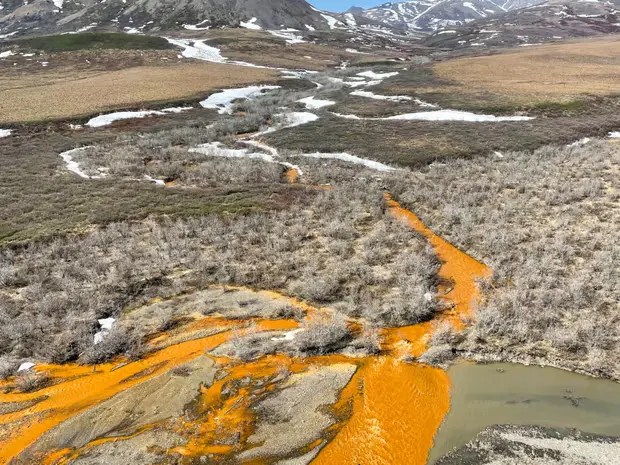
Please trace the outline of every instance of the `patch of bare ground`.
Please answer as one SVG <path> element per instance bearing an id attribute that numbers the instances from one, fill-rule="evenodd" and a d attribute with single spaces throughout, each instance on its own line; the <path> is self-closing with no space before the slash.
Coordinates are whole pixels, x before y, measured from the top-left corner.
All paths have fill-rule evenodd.
<path id="1" fill-rule="evenodd" d="M 43 68 L 39 72 L 5 77 L 0 95 L 0 122 L 5 123 L 27 122 L 75 118 L 99 112 L 148 104 L 171 102 L 201 97 L 213 90 L 263 82 L 275 82 L 278 78 L 277 72 L 273 70 L 203 62 L 188 62 L 159 66 L 137 66 L 109 71 L 87 70 L 76 73 Z"/>

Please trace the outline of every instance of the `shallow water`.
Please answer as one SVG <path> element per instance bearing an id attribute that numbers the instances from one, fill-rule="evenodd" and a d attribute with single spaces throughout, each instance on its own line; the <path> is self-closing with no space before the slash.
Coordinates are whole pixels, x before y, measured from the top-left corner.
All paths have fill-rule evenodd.
<path id="1" fill-rule="evenodd" d="M 435 438 L 435 444 L 429 456 L 429 463 L 433 463 L 440 457 L 454 448 L 463 446 L 485 428 L 495 424 L 537 425 L 555 428 L 576 428 L 584 432 L 615 436 L 620 436 L 620 383 L 591 377 L 549 367 L 541 367 L 512 364 L 499 364 L 477 365 L 470 363 L 459 363 L 448 370 L 452 386 L 451 408 Z"/>

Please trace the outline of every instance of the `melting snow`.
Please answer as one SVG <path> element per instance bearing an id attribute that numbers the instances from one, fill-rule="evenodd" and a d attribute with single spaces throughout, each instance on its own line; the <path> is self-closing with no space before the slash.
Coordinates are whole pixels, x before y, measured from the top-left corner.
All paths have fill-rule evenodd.
<path id="1" fill-rule="evenodd" d="M 608 136 L 611 138 L 620 138 L 620 131 L 611 131 L 613 132 L 609 132 Z"/>
<path id="2" fill-rule="evenodd" d="M 331 16 L 324 14 L 321 13 L 321 15 L 327 22 L 330 29 L 334 29 L 343 24 L 335 18 Z"/>
<path id="3" fill-rule="evenodd" d="M 232 112 L 233 102 L 240 99 L 252 99 L 257 97 L 267 90 L 271 90 L 279 88 L 279 86 L 272 86 L 263 85 L 259 86 L 250 86 L 242 88 L 227 89 L 213 94 L 199 103 L 204 108 L 213 109 L 217 109 L 220 114 L 229 114 Z"/>
<path id="4" fill-rule="evenodd" d="M 183 24 L 182 27 L 187 30 L 200 31 L 209 30 L 210 28 L 209 26 L 201 27 L 199 25 Z"/>
<path id="5" fill-rule="evenodd" d="M 31 362 L 24 362 L 18 367 L 17 372 L 29 371 L 30 370 L 35 367 L 35 364 Z"/>
<path id="6" fill-rule="evenodd" d="M 333 105 L 337 102 L 334 101 L 317 99 L 313 96 L 310 96 L 296 101 L 302 103 L 309 109 L 319 109 L 324 107 Z"/>
<path id="7" fill-rule="evenodd" d="M 144 175 L 144 179 L 147 181 L 155 183 L 157 185 L 163 186 L 165 185 L 165 181 L 163 180 L 152 178 L 152 177 L 148 175 Z"/>
<path id="8" fill-rule="evenodd" d="M 496 122 L 519 121 L 526 121 L 534 119 L 534 117 L 520 116 L 509 116 L 505 117 L 490 115 L 484 115 L 461 111 L 453 110 L 438 110 L 432 111 L 410 113 L 382 118 L 362 118 L 356 115 L 346 115 L 335 113 L 333 114 L 342 118 L 359 120 L 363 119 L 370 120 L 408 120 L 431 121 L 453 121 L 476 122 Z"/>
<path id="9" fill-rule="evenodd" d="M 0 138 L 2 138 L 10 136 L 12 134 L 12 130 L 10 129 L 0 129 Z"/>
<path id="10" fill-rule="evenodd" d="M 188 149 L 190 153 L 198 153 L 210 156 L 229 158 L 242 158 L 259 159 L 267 162 L 274 163 L 275 161 L 273 156 L 269 154 L 249 152 L 249 149 L 231 149 L 224 147 L 222 143 L 218 142 L 209 143 L 201 144 L 196 147 Z"/>
<path id="11" fill-rule="evenodd" d="M 64 1 L 65 0 L 52 0 L 53 3 L 58 9 L 62 9 Z"/>
<path id="12" fill-rule="evenodd" d="M 346 153 L 320 153 L 311 153 L 299 154 L 299 156 L 320 159 L 335 159 L 350 163 L 362 165 L 374 170 L 383 171 L 392 171 L 396 169 L 390 166 L 371 160 L 365 159 Z"/>
<path id="13" fill-rule="evenodd" d="M 97 179 L 105 177 L 106 175 L 105 173 L 95 176 L 90 176 L 81 170 L 78 163 L 73 158 L 73 156 L 79 154 L 88 149 L 94 146 L 85 146 L 63 152 L 58 155 L 64 160 L 66 165 L 66 169 L 72 172 L 85 179 Z"/>
<path id="14" fill-rule="evenodd" d="M 360 51 L 352 48 L 346 48 L 345 51 L 349 53 L 356 54 L 361 54 L 366 55 L 370 53 Z"/>
<path id="15" fill-rule="evenodd" d="M 171 113 L 178 113 L 192 109 L 192 107 L 172 107 L 158 111 L 154 110 L 136 111 L 128 111 L 116 112 L 108 114 L 100 115 L 89 120 L 86 125 L 94 128 L 109 125 L 116 121 L 129 119 L 149 117 L 147 116 L 163 115 Z"/>
<path id="16" fill-rule="evenodd" d="M 8 51 L 0 52 L 0 58 L 6 58 L 10 56 L 15 55 L 15 53 L 13 51 L 9 50 Z"/>
<path id="17" fill-rule="evenodd" d="M 398 72 L 376 73 L 377 72 L 370 71 L 366 71 L 364 72 L 358 73 L 357 76 L 367 77 L 368 78 L 372 79 L 381 80 L 398 75 L 400 73 Z"/>
<path id="18" fill-rule="evenodd" d="M 591 140 L 589 137 L 586 137 L 567 145 L 567 147 L 579 147 L 588 144 Z"/>
<path id="19" fill-rule="evenodd" d="M 293 112 L 289 113 L 275 115 L 281 118 L 281 123 L 276 129 L 290 128 L 302 125 L 318 120 L 319 116 L 309 112 Z"/>
<path id="20" fill-rule="evenodd" d="M 104 338 L 112 329 L 116 321 L 114 318 L 107 318 L 105 319 L 99 319 L 98 322 L 100 326 L 101 330 L 94 335 L 94 344 L 96 345 L 102 342 Z"/>
<path id="21" fill-rule="evenodd" d="M 368 98 L 376 100 L 383 100 L 395 102 L 406 101 L 411 101 L 413 97 L 407 96 L 387 96 L 375 94 L 369 91 L 363 91 L 360 90 L 351 92 L 351 95 Z"/>
<path id="22" fill-rule="evenodd" d="M 254 17 L 253 18 L 246 22 L 240 22 L 240 26 L 247 29 L 257 30 L 261 30 L 262 28 L 260 25 L 256 24 L 258 18 Z"/>
<path id="23" fill-rule="evenodd" d="M 294 33 L 299 31 L 293 30 L 283 30 L 279 31 L 273 30 L 268 30 L 267 32 L 274 36 L 284 39 L 287 43 L 293 45 L 293 44 L 304 43 L 306 42 L 303 37 Z"/>
<path id="24" fill-rule="evenodd" d="M 184 49 L 181 53 L 183 57 L 218 63 L 225 63 L 226 59 L 221 54 L 219 49 L 205 44 L 203 40 L 174 39 L 170 38 L 164 38 L 170 43 Z"/>
<path id="25" fill-rule="evenodd" d="M 296 329 L 286 332 L 285 332 L 280 336 L 272 337 L 271 340 L 274 341 L 291 341 L 295 339 L 296 334 L 304 330 L 300 329 Z"/>

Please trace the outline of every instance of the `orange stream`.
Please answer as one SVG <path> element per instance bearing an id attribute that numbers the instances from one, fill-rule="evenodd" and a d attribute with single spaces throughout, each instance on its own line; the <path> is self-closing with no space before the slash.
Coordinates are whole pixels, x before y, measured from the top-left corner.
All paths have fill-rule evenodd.
<path id="1" fill-rule="evenodd" d="M 438 287 L 438 291 L 443 301 L 451 307 L 443 312 L 431 322 L 398 328 L 389 328 L 384 331 L 383 336 L 387 346 L 397 353 L 407 353 L 417 357 L 426 350 L 426 341 L 432 332 L 433 327 L 437 322 L 448 321 L 457 329 L 463 329 L 465 319 L 473 315 L 476 306 L 481 296 L 477 281 L 486 279 L 491 276 L 491 271 L 487 266 L 468 255 L 436 234 L 429 228 L 412 212 L 404 208 L 388 194 L 385 194 L 386 205 L 391 215 L 406 222 L 411 228 L 422 235 L 428 240 L 441 264 L 438 273 L 441 282 Z"/>
<path id="2" fill-rule="evenodd" d="M 225 374 L 208 387 L 203 387 L 192 414 L 173 420 L 170 425 L 148 425 L 142 428 L 167 427 L 187 438 L 186 444 L 171 451 L 181 456 L 181 463 L 191 463 L 195 457 L 207 455 L 215 461 L 223 461 L 248 447 L 247 440 L 254 431 L 256 418 L 252 408 L 260 399 L 277 389 L 284 373 L 300 373 L 314 364 L 327 365 L 344 361 L 356 364 L 359 368 L 333 408 L 334 414 L 345 421 L 324 432 L 324 439 L 333 438 L 311 462 L 315 465 L 424 465 L 433 443 L 433 437 L 449 408 L 449 380 L 444 370 L 401 361 L 404 355 L 420 356 L 426 349 L 426 342 L 433 331 L 433 322 L 398 328 L 387 328 L 382 331 L 384 356 L 351 359 L 340 355 L 299 359 L 283 355 L 268 356 L 246 364 L 223 357 L 217 360 Z M 0 415 L 0 427 L 8 425 L 14 429 L 9 437 L 0 441 L 0 465 L 7 464 L 45 433 L 67 419 L 129 388 L 168 371 L 224 343 L 239 330 L 247 332 L 297 329 L 299 322 L 292 320 L 254 320 L 236 321 L 214 316 L 191 322 L 183 328 L 183 335 L 214 328 L 222 331 L 210 336 L 178 343 L 151 354 L 141 360 L 124 364 L 110 363 L 96 367 L 41 365 L 37 369 L 47 373 L 58 383 L 34 393 L 0 393 L 0 402 L 19 402 L 42 398 L 40 402 L 18 412 Z M 442 264 L 438 273 L 442 282 L 439 291 L 451 306 L 434 321 L 449 321 L 458 329 L 463 327 L 463 319 L 471 315 L 480 294 L 476 281 L 490 276 L 490 270 L 432 232 L 416 215 L 401 206 L 387 193 L 385 197 L 389 213 L 405 222 L 429 241 Z M 43 462 L 47 465 L 65 464 L 96 445 L 112 440 L 123 440 L 132 436 L 97 439 L 82 448 L 50 451 Z M 316 318 L 330 312 L 272 291 L 258 291 L 268 298 L 283 299 L 305 311 L 307 317 Z M 165 342 L 172 335 L 164 333 L 152 339 L 151 344 Z M 308 445 L 308 450 L 320 443 L 325 444 L 325 439 Z M 15 423 L 24 418 L 30 420 L 25 424 Z"/>
<path id="3" fill-rule="evenodd" d="M 352 396 L 352 415 L 335 438 L 327 445 L 311 463 L 318 465 L 424 465 L 433 444 L 433 438 L 449 408 L 450 402 L 450 386 L 447 374 L 440 369 L 405 363 L 398 359 L 404 355 L 420 356 L 426 349 L 426 343 L 433 331 L 433 321 L 400 328 L 386 328 L 382 334 L 384 345 L 390 356 L 371 359 L 359 370 L 353 382 L 360 385 Z M 480 296 L 477 280 L 490 277 L 490 269 L 435 234 L 416 215 L 400 206 L 388 193 L 385 199 L 390 214 L 402 220 L 428 240 L 442 264 L 438 272 L 442 283 L 438 290 L 446 302 L 451 304 L 450 310 L 444 312 L 434 321 L 448 321 L 460 330 L 463 326 L 463 319 L 471 315 Z"/>
<path id="4" fill-rule="evenodd" d="M 449 408 L 449 380 L 445 370 L 403 362 L 393 357 L 378 357 L 367 360 L 358 371 L 352 380 L 353 385 L 357 387 L 352 398 L 352 415 L 333 440 L 323 448 L 316 459 L 312 461 L 312 465 L 405 465 L 424 464 L 433 442 L 433 437 Z"/>

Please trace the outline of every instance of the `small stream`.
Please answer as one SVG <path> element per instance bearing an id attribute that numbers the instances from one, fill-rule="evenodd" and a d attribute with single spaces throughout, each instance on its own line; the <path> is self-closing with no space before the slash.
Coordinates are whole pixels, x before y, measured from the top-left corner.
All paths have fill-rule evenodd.
<path id="1" fill-rule="evenodd" d="M 442 456 L 454 448 L 462 447 L 488 426 L 505 424 L 518 425 L 534 425 L 555 428 L 574 428 L 589 433 L 613 436 L 620 436 L 620 384 L 609 380 L 599 379 L 554 368 L 501 363 L 481 365 L 463 362 L 452 366 L 448 371 L 451 382 L 451 408 L 435 438 L 435 443 L 430 453 L 428 463 L 433 464 Z"/>

